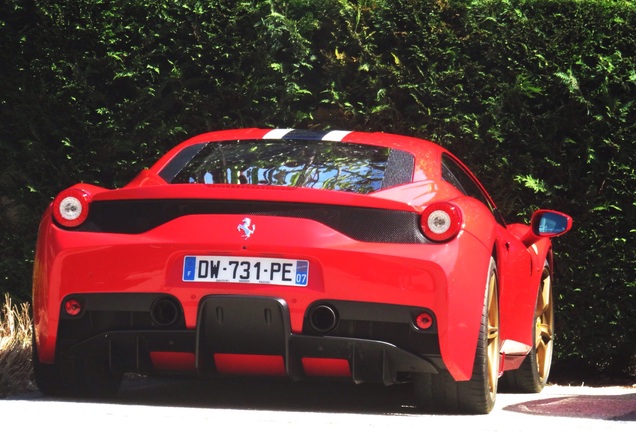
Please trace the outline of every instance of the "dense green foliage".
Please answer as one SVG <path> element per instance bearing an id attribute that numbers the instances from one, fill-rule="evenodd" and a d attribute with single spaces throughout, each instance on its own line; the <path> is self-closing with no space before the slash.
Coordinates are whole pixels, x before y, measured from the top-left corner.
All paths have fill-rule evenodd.
<path id="1" fill-rule="evenodd" d="M 126 183 L 139 169 L 152 163 L 158 155 L 184 138 L 206 130 L 248 126 L 268 126 L 378 130 L 415 135 L 435 140 L 463 157 L 490 190 L 509 221 L 525 221 L 536 207 L 556 208 L 574 216 L 575 231 L 555 241 L 559 362 L 578 359 L 600 372 L 612 370 L 636 374 L 635 285 L 636 251 L 636 153 L 633 140 L 636 135 L 636 6 L 628 0 L 516 0 L 494 1 L 436 0 L 290 0 L 237 1 L 139 0 L 4 0 L 0 10 L 0 289 L 28 299 L 33 250 L 40 213 L 58 191 L 81 180 L 115 188 Z"/>

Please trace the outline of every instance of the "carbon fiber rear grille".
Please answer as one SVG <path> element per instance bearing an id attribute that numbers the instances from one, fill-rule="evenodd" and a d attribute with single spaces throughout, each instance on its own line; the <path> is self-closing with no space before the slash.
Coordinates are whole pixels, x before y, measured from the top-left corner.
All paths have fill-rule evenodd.
<path id="1" fill-rule="evenodd" d="M 88 220 L 75 231 L 133 234 L 143 233 L 182 216 L 203 214 L 208 215 L 223 214 L 276 216 L 314 220 L 358 241 L 385 243 L 428 243 L 419 228 L 419 215 L 413 212 L 354 207 L 313 204 L 249 201 L 183 200 L 162 200 L 151 200 L 96 201 L 91 203 Z"/>

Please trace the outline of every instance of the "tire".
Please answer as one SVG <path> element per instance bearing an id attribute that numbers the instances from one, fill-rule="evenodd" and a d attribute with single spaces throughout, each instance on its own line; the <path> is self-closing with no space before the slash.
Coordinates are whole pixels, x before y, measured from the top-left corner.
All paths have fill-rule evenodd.
<path id="1" fill-rule="evenodd" d="M 43 394 L 56 397 L 60 396 L 64 396 L 64 388 L 61 375 L 56 365 L 44 364 L 40 362 L 35 337 L 35 331 L 33 331 L 32 348 L 32 363 L 35 382 L 37 387 Z"/>
<path id="2" fill-rule="evenodd" d="M 491 257 L 486 285 L 480 328 L 472 376 L 469 381 L 455 381 L 447 371 L 441 371 L 437 374 L 418 374 L 415 378 L 414 384 L 415 394 L 420 409 L 426 411 L 471 414 L 488 414 L 494 406 L 496 400 L 500 361 L 499 314 L 497 273 L 495 261 Z"/>
<path id="3" fill-rule="evenodd" d="M 121 384 L 123 374 L 111 371 L 106 360 L 97 358 L 86 358 L 52 364 L 45 364 L 40 362 L 35 337 L 33 337 L 32 360 L 35 382 L 39 390 L 46 395 L 56 397 L 76 397 L 105 398 L 110 397 L 116 394 Z"/>
<path id="4" fill-rule="evenodd" d="M 551 270 L 546 260 L 542 274 L 535 307 L 535 314 L 532 327 L 532 337 L 535 342 L 533 347 L 518 369 L 505 372 L 502 378 L 503 386 L 507 392 L 516 393 L 540 393 L 545 386 L 548 379 L 552 361 L 554 332 L 554 313 Z"/>

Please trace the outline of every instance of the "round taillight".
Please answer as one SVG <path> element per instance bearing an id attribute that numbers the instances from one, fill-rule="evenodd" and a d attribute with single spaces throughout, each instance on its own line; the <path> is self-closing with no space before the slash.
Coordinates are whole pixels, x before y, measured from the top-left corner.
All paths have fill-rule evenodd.
<path id="1" fill-rule="evenodd" d="M 458 207 L 450 203 L 444 202 L 429 205 L 422 214 L 421 219 L 421 225 L 425 236 L 430 240 L 437 242 L 444 242 L 452 239 L 461 231 L 462 221 L 461 214 Z"/>
<path id="2" fill-rule="evenodd" d="M 53 205 L 53 214 L 56 221 L 63 226 L 68 227 L 76 227 L 82 224 L 86 219 L 88 215 L 88 209 L 89 205 L 87 193 L 79 189 L 69 189 L 59 194 L 55 199 Z"/>

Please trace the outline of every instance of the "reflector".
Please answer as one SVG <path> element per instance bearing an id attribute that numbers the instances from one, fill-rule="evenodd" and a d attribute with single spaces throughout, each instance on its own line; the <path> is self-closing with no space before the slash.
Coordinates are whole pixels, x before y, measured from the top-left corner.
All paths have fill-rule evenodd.
<path id="1" fill-rule="evenodd" d="M 65 302 L 64 308 L 66 313 L 71 316 L 76 316 L 80 314 L 82 310 L 82 308 L 81 304 L 78 300 L 74 299 L 70 299 Z"/>
<path id="2" fill-rule="evenodd" d="M 425 330 L 429 328 L 433 325 L 433 320 L 432 316 L 428 313 L 422 313 L 417 316 L 415 321 L 416 325 L 419 329 Z"/>

